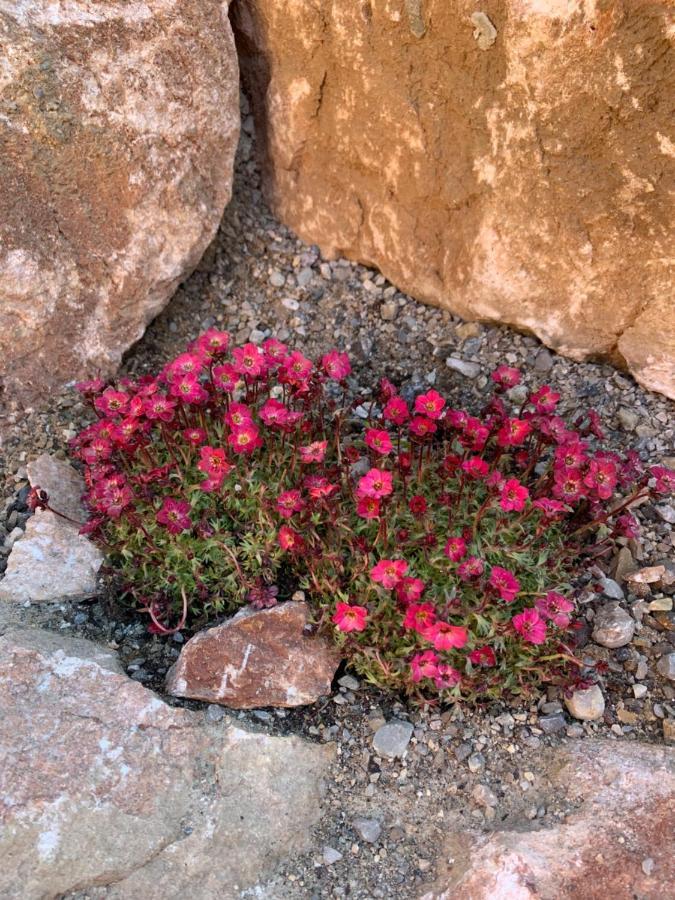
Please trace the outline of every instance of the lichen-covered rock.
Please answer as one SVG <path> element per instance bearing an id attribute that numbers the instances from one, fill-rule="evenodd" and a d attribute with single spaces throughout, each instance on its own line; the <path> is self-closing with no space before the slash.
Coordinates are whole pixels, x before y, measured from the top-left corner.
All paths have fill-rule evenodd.
<path id="1" fill-rule="evenodd" d="M 172 695 L 222 704 L 233 708 L 292 707 L 309 704 L 330 693 L 332 679 L 341 658 L 326 637 L 307 634 L 305 629 L 309 620 L 309 609 L 304 602 L 286 602 L 272 608 L 260 610 L 244 609 L 223 624 L 200 632 L 186 643 L 179 658 L 167 675 L 166 690 Z"/>
<path id="2" fill-rule="evenodd" d="M 669 271 L 672 254 L 672 181 L 675 152 L 669 98 L 673 92 L 671 4 L 575 0 L 497 0 L 484 9 L 471 0 L 312 4 L 253 0 L 234 7 L 242 72 L 252 98 L 262 141 L 267 196 L 283 221 L 329 255 L 342 255 L 377 266 L 389 279 L 414 297 L 447 307 L 465 318 L 504 322 L 534 333 L 550 346 L 575 359 L 602 357 L 627 366 L 645 386 L 675 398 L 675 315 Z"/>
<path id="3" fill-rule="evenodd" d="M 603 900 L 608 897 L 656 899 L 670 895 L 675 877 L 675 857 L 672 852 L 672 834 L 675 823 L 675 752 L 665 747 L 607 741 L 585 741 L 574 747 L 552 751 L 541 758 L 541 769 L 550 781 L 552 802 L 562 795 L 575 809 L 564 821 L 547 829 L 524 825 L 514 830 L 500 830 L 491 835 L 448 834 L 448 844 L 439 851 L 441 861 L 453 856 L 455 865 L 440 878 L 436 889 L 424 895 L 421 900 L 544 900 Z"/>
<path id="4" fill-rule="evenodd" d="M 146 0 L 142 3 L 81 0 L 60 3 L 0 1 L 0 170 L 3 179 L 0 200 L 0 372 L 9 393 L 34 398 L 49 388 L 96 371 L 110 372 L 198 261 L 213 235 L 231 192 L 232 163 L 239 130 L 238 71 L 226 0 Z"/>
<path id="5" fill-rule="evenodd" d="M 204 898 L 233 896 L 267 874 L 286 855 L 307 849 L 310 831 L 320 817 L 320 781 L 334 753 L 330 746 L 245 731 L 226 720 L 210 725 L 201 713 L 171 708 L 124 674 L 113 654 L 91 643 L 37 630 L 16 629 L 0 640 L 0 897 L 49 900 L 79 891 L 98 897 L 157 900 L 181 896 Z"/>

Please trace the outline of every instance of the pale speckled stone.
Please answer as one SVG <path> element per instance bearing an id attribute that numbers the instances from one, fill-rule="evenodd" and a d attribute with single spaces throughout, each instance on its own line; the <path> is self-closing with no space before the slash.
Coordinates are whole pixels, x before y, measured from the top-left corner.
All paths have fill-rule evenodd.
<path id="1" fill-rule="evenodd" d="M 601 718 L 604 713 L 605 707 L 605 700 L 599 685 L 592 685 L 590 688 L 574 691 L 571 696 L 565 698 L 565 704 L 570 714 L 574 717 L 581 720 L 595 720 Z"/>
<path id="2" fill-rule="evenodd" d="M 40 487 L 48 493 L 50 506 L 58 512 L 62 513 L 77 522 L 84 523 L 88 517 L 82 504 L 81 499 L 85 489 L 84 479 L 70 464 L 64 461 L 45 453 L 27 464 L 26 468 L 31 487 Z"/>

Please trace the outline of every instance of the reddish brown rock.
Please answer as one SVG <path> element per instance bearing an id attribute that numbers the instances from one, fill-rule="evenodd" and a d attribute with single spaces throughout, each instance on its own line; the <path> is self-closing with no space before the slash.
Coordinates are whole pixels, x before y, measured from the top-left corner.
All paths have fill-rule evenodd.
<path id="1" fill-rule="evenodd" d="M 601 357 L 627 366 L 645 386 L 675 398 L 675 314 L 669 268 L 673 255 L 672 200 L 675 148 L 669 98 L 674 90 L 672 3 L 572 0 L 496 0 L 482 7 L 471 0 L 382 0 L 314 5 L 253 0 L 233 8 L 240 60 L 262 137 L 267 195 L 279 217 L 330 256 L 342 255 L 376 266 L 393 282 L 416 298 L 447 307 L 465 318 L 507 323 L 538 335 L 546 344 L 575 359 Z"/>
<path id="2" fill-rule="evenodd" d="M 67 3 L 0 2 L 0 173 L 0 375 L 11 395 L 34 398 L 47 389 L 98 371 L 110 372 L 198 261 L 214 234 L 230 194 L 233 160 L 239 130 L 238 71 L 226 0 L 146 0 L 142 3 L 71 0 Z"/>
<path id="3" fill-rule="evenodd" d="M 88 642 L 41 631 L 16 629 L 0 640 L 0 897 L 27 900 L 50 900 L 83 891 L 82 896 L 128 899 L 164 900 L 169 897 L 228 898 L 230 885 L 239 885 L 236 894 L 268 875 L 288 855 L 308 849 L 310 833 L 321 815 L 320 783 L 335 752 L 329 745 L 310 744 L 298 738 L 281 738 L 243 730 L 227 720 L 210 725 L 203 714 L 169 707 L 149 690 L 125 676 L 112 652 Z"/>
<path id="4" fill-rule="evenodd" d="M 575 809 L 562 824 L 533 831 L 531 823 L 518 830 L 497 832 L 491 835 L 451 834 L 441 852 L 441 859 L 455 858 L 456 864 L 440 878 L 437 889 L 424 895 L 423 900 L 601 900 L 606 898 L 656 900 L 669 896 L 675 879 L 675 856 L 672 851 L 672 837 L 675 826 L 675 752 L 665 747 L 605 741 L 586 741 L 571 749 L 542 756 L 542 766 L 550 777 L 552 794 Z"/>
<path id="5" fill-rule="evenodd" d="M 309 636 L 304 630 L 309 618 L 309 610 L 305 603 L 287 602 L 266 610 L 245 609 L 223 624 L 200 632 L 185 645 L 179 658 L 167 675 L 166 688 L 171 695 L 207 701 L 241 709 L 270 706 L 291 707 L 309 704 L 330 693 L 332 679 L 341 658 L 329 642 L 321 636 Z"/>

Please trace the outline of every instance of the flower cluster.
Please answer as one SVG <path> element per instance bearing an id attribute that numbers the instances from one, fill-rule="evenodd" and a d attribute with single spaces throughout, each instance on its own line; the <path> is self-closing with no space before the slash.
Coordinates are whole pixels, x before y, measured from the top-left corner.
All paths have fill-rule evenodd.
<path id="1" fill-rule="evenodd" d="M 570 684 L 577 667 L 572 579 L 583 557 L 599 555 L 619 536 L 635 536 L 638 526 L 629 507 L 649 494 L 672 492 L 675 474 L 661 466 L 645 470 L 635 452 L 621 456 L 598 448 L 603 436 L 594 410 L 571 425 L 556 413 L 559 395 L 546 385 L 533 392 L 516 410 L 509 408 L 507 392 L 521 380 L 518 370 L 503 366 L 492 374 L 496 392 L 479 415 L 453 407 L 434 389 L 409 402 L 384 378 L 370 397 L 349 397 L 350 362 L 336 349 L 315 362 L 275 340 L 230 349 L 228 334 L 211 329 L 155 376 L 110 386 L 98 380 L 78 385 L 98 418 L 73 441 L 73 452 L 84 463 L 91 520 L 84 528 L 107 549 L 112 564 L 156 633 L 171 633 L 187 622 L 194 628 L 247 602 L 261 609 L 288 598 L 299 587 L 306 589 L 318 627 L 331 632 L 354 667 L 372 682 L 417 696 L 472 697 L 522 693 L 546 679 Z M 365 422 L 351 412 L 359 406 L 368 411 Z"/>

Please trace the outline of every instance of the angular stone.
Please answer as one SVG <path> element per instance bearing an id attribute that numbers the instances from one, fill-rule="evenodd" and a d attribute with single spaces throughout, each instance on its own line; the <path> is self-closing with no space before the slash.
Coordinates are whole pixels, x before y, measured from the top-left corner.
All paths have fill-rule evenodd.
<path id="1" fill-rule="evenodd" d="M 599 685 L 592 685 L 589 689 L 574 691 L 570 697 L 565 697 L 565 704 L 570 714 L 574 717 L 580 720 L 596 720 L 603 716 L 605 708 L 605 700 Z"/>
<path id="2" fill-rule="evenodd" d="M 413 726 L 410 722 L 394 719 L 379 727 L 373 737 L 373 748 L 377 754 L 391 758 L 403 757 L 413 733 Z"/>
<path id="3" fill-rule="evenodd" d="M 675 651 L 664 655 L 659 659 L 656 666 L 657 670 L 663 677 L 675 682 Z"/>
<path id="4" fill-rule="evenodd" d="M 635 621 L 626 610 L 616 603 L 609 603 L 602 606 L 596 614 L 592 635 L 594 641 L 602 646 L 610 648 L 618 648 L 630 643 L 635 631 Z"/>
<path id="5" fill-rule="evenodd" d="M 67 599 L 82 599 L 96 594 L 97 574 L 103 560 L 102 552 L 87 538 L 78 534 L 77 528 L 48 511 L 38 511 L 27 522 L 25 534 L 14 545 L 10 554 L 4 579 L 0 583 L 0 600 L 21 603 L 28 601 L 35 603 Z"/>
<path id="6" fill-rule="evenodd" d="M 669 21 L 671 4 L 591 3 L 584 0 L 495 0 L 482 10 L 475 5 L 382 0 L 321 5 L 251 0 L 233 6 L 243 76 L 262 137 L 266 192 L 278 216 L 304 239 L 319 244 L 324 254 L 368 261 L 408 295 L 446 307 L 462 317 L 507 323 L 538 335 L 546 344 L 575 359 L 600 356 L 629 368 L 644 385 L 675 397 L 675 313 L 670 282 L 672 200 L 662 173 L 671 167 L 674 153 L 668 100 L 673 33 Z M 472 16 L 484 17 L 477 40 Z"/>
<path id="7" fill-rule="evenodd" d="M 202 714 L 168 707 L 155 694 L 125 676 L 113 654 L 89 642 L 65 638 L 47 632 L 21 629 L 8 632 L 0 642 L 0 759 L 0 896 L 42 900 L 81 891 L 92 897 L 157 900 L 174 896 L 227 897 L 226 885 L 237 884 L 242 890 L 270 872 L 280 860 L 308 848 L 310 832 L 320 818 L 320 782 L 335 751 L 328 745 L 310 744 L 298 738 L 273 737 L 244 730 L 231 723 L 206 724 Z"/>
<path id="8" fill-rule="evenodd" d="M 381 835 L 382 829 L 381 823 L 378 819 L 358 817 L 354 819 L 352 823 L 354 828 L 361 838 L 368 843 L 376 843 Z"/>
<path id="9" fill-rule="evenodd" d="M 659 582 L 666 572 L 665 565 L 658 565 L 643 568 L 638 571 L 628 574 L 625 579 L 629 584 L 654 584 Z"/>
<path id="10" fill-rule="evenodd" d="M 46 402 L 49 389 L 89 374 L 110 373 L 197 262 L 214 235 L 231 192 L 231 178 L 239 128 L 238 68 L 225 0 L 146 0 L 142 3 L 100 3 L 93 0 L 70 0 L 66 3 L 0 3 L 0 39 L 3 61 L 0 104 L 0 167 L 4 184 L 0 196 L 0 360 L 7 393 Z"/>
<path id="11" fill-rule="evenodd" d="M 179 658 L 167 674 L 166 689 L 169 694 L 217 703 L 234 708 L 247 709 L 269 706 L 292 707 L 314 703 L 319 697 L 330 693 L 332 679 L 341 657 L 328 640 L 320 635 L 308 636 L 304 630 L 309 620 L 309 608 L 305 603 L 290 601 L 265 610 L 243 609 L 224 624 L 200 632 L 186 643 Z"/>
<path id="12" fill-rule="evenodd" d="M 29 480 L 32 487 L 39 487 L 46 491 L 49 497 L 49 505 L 57 511 L 71 518 L 76 522 L 83 523 L 87 520 L 88 516 L 82 504 L 81 499 L 85 489 L 84 479 L 70 464 L 45 453 L 28 463 L 26 467 Z"/>
<path id="13" fill-rule="evenodd" d="M 562 823 L 530 830 L 521 825 L 515 830 L 500 830 L 488 836 L 449 833 L 438 854 L 440 860 L 454 857 L 458 862 L 439 878 L 436 888 L 425 894 L 420 900 L 498 900 L 546 900 L 557 897 L 566 900 L 603 900 L 607 898 L 659 898 L 670 896 L 675 878 L 675 856 L 672 852 L 672 834 L 675 827 L 675 752 L 665 747 L 604 741 L 586 741 L 577 745 L 551 751 L 541 757 L 542 772 L 550 779 L 552 803 L 563 795 L 574 810 Z"/>

